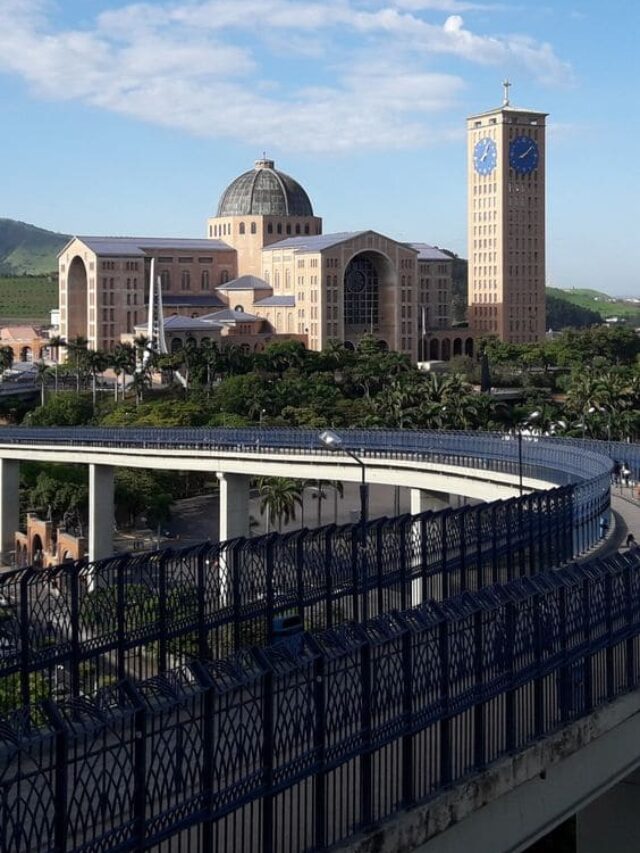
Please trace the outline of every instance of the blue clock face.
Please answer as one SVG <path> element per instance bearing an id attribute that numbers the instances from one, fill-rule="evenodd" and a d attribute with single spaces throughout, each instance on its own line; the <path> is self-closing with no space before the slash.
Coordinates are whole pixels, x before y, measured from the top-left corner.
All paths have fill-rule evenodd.
<path id="1" fill-rule="evenodd" d="M 539 160 L 539 151 L 537 143 L 530 137 L 525 135 L 515 137 L 511 142 L 509 150 L 509 159 L 510 165 L 518 174 L 530 174 L 537 168 Z"/>
<path id="2" fill-rule="evenodd" d="M 475 171 L 482 175 L 488 175 L 495 169 L 497 161 L 497 151 L 495 142 L 491 139 L 486 137 L 477 142 L 474 147 L 473 160 Z"/>

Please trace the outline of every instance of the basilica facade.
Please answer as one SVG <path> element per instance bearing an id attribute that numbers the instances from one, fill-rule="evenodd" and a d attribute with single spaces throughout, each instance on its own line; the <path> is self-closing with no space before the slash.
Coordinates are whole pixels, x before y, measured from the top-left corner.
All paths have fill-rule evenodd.
<path id="1" fill-rule="evenodd" d="M 111 350 L 121 341 L 146 332 L 151 260 L 161 285 L 167 346 L 172 349 L 207 338 L 258 350 L 274 339 L 293 338 L 318 351 L 333 339 L 355 348 L 363 334 L 373 334 L 383 347 L 404 353 L 415 361 L 473 352 L 470 332 L 450 330 L 452 256 L 424 242 L 406 243 L 369 229 L 352 232 L 324 233 L 322 218 L 315 215 L 310 198 L 299 182 L 275 168 L 274 161 L 263 159 L 233 181 L 221 195 L 215 216 L 208 220 L 204 239 L 73 237 L 59 257 L 61 336 L 68 340 L 85 337 L 91 348 Z"/>

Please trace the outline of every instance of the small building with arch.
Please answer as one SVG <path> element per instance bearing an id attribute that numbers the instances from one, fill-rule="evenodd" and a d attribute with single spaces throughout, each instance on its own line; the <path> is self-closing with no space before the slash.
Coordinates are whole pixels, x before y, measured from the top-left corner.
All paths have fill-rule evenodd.
<path id="1" fill-rule="evenodd" d="M 14 363 L 18 362 L 27 363 L 39 361 L 48 354 L 47 348 L 50 342 L 38 327 L 26 326 L 8 326 L 0 328 L 0 346 L 12 349 Z"/>
<path id="2" fill-rule="evenodd" d="M 55 529 L 51 521 L 41 519 L 36 513 L 27 513 L 26 532 L 16 531 L 15 536 L 15 563 L 17 567 L 33 566 L 43 568 L 60 565 L 66 562 L 74 562 L 84 559 L 87 554 L 87 539 L 76 530 L 68 528 L 62 525 Z"/>

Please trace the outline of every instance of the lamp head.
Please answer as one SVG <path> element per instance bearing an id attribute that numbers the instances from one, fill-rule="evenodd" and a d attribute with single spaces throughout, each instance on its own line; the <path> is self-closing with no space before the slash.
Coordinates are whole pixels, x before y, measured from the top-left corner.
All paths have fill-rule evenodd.
<path id="1" fill-rule="evenodd" d="M 328 450 L 335 451 L 340 449 L 343 444 L 343 440 L 337 433 L 332 430 L 327 429 L 322 431 L 318 436 L 319 440 Z"/>

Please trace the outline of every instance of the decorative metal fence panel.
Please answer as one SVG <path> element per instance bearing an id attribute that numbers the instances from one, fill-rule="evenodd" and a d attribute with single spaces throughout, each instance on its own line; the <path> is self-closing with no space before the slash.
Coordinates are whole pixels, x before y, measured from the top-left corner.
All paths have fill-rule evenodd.
<path id="1" fill-rule="evenodd" d="M 136 685 L 128 679 L 102 691 L 92 700 L 77 698 L 61 703 L 46 702 L 31 715 L 15 711 L 0 726 L 0 839 L 3 850 L 19 853 L 41 850 L 213 850 L 297 853 L 327 848 L 479 771 L 503 755 L 517 751 L 633 688 L 640 682 L 640 555 L 635 553 L 521 578 L 398 613 L 382 615 L 369 622 L 302 636 L 296 649 L 284 643 L 212 663 L 193 663 Z"/>
<path id="2" fill-rule="evenodd" d="M 137 682 L 195 659 L 217 659 L 244 647 L 271 642 L 276 617 L 298 613 L 307 630 L 319 630 L 405 608 L 427 599 L 443 600 L 462 591 L 476 589 L 558 565 L 576 556 L 567 533 L 574 524 L 574 486 L 564 486 L 546 493 L 487 504 L 370 521 L 363 532 L 359 525 L 335 526 L 215 544 L 207 543 L 180 549 L 118 556 L 90 564 L 63 565 L 50 570 L 18 569 L 0 576 L 0 591 L 13 605 L 2 610 L 2 635 L 10 641 L 0 657 L 0 713 L 46 696 L 93 695 L 97 689 L 127 677 Z M 597 530 L 597 520 L 585 514 L 578 522 Z M 592 511 L 603 513 L 600 504 Z"/>

